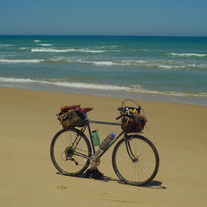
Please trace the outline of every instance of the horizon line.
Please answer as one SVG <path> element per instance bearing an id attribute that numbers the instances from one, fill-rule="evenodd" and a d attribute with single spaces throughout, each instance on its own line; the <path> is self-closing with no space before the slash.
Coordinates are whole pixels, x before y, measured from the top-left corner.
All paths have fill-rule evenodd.
<path id="1" fill-rule="evenodd" d="M 99 35 L 87 34 L 82 35 L 78 34 L 0 34 L 0 36 L 98 36 L 119 37 L 125 37 L 123 36 L 128 37 L 126 36 L 131 37 L 207 37 L 207 36 L 201 36 L 195 35 L 197 36 L 191 35 L 105 35 L 97 34 Z"/>

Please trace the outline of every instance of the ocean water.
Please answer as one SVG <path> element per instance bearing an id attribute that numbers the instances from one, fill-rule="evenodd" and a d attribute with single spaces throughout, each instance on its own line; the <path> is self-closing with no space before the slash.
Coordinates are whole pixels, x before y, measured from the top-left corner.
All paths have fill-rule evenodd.
<path id="1" fill-rule="evenodd" d="M 167 101 L 194 104 L 207 105 L 207 37 L 152 37 L 130 36 L 0 36 L 0 87 L 19 88 L 38 90 L 54 91 L 58 92 L 88 94 L 138 99 Z"/>

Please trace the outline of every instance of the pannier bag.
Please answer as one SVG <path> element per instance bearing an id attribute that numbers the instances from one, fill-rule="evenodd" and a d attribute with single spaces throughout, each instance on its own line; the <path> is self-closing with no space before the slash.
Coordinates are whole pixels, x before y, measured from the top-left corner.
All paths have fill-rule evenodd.
<path id="1" fill-rule="evenodd" d="M 147 120 L 145 116 L 138 113 L 134 113 L 136 114 L 131 114 L 130 116 L 126 115 L 122 118 L 121 127 L 123 131 L 127 133 L 140 132 L 144 129 L 145 123 L 146 125 Z"/>
<path id="2" fill-rule="evenodd" d="M 76 110 L 74 106 L 74 108 L 66 107 L 62 107 L 61 110 L 62 111 L 58 114 L 57 118 L 60 122 L 60 123 L 64 129 L 68 129 L 73 128 L 77 126 L 77 127 L 81 127 L 83 126 L 85 122 L 84 121 L 86 118 L 85 114 L 82 113 Z M 67 111 L 66 109 L 67 108 Z"/>

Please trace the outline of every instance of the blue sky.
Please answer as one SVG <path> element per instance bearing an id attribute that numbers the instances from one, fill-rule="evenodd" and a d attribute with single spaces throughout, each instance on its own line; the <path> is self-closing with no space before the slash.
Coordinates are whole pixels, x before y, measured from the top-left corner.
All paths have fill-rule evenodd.
<path id="1" fill-rule="evenodd" d="M 16 35 L 14 34 L 21 35 L 124 35 L 177 36 L 207 36 L 207 0 L 120 0 L 34 0 L 0 0 L 0 12 L 1 16 L 0 21 L 0 35 Z"/>

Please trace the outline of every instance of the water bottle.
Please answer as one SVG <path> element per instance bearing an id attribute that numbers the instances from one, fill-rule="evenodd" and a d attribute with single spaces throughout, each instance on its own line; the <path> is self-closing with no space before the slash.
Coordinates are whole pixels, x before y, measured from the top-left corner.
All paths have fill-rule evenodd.
<path id="1" fill-rule="evenodd" d="M 101 150 L 105 150 L 108 146 L 110 142 L 114 139 L 115 135 L 114 133 L 110 133 L 103 141 L 100 145 L 99 147 Z"/>
<path id="2" fill-rule="evenodd" d="M 92 166 L 93 167 L 97 167 L 100 163 L 100 159 L 98 159 L 100 154 L 107 148 L 109 144 L 113 139 L 115 136 L 115 134 L 114 133 L 110 133 L 103 141 L 99 147 L 99 148 L 95 153 L 95 154 L 90 157 L 89 161 Z"/>
<path id="3" fill-rule="evenodd" d="M 96 146 L 100 145 L 99 134 L 98 136 L 97 130 L 93 130 L 95 131 L 92 131 L 92 141 L 94 146 Z"/>

